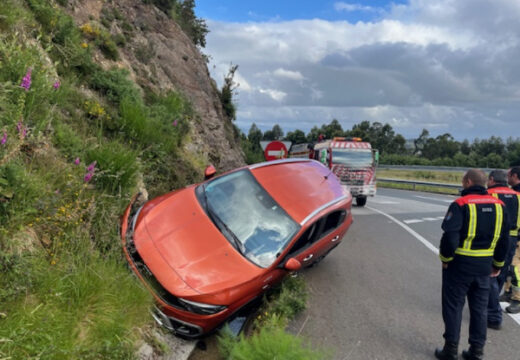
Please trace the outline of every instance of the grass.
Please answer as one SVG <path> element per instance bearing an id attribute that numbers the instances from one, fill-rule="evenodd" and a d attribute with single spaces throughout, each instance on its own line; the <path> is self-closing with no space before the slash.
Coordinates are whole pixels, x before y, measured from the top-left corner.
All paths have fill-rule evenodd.
<path id="1" fill-rule="evenodd" d="M 392 183 L 388 183 L 378 182 L 377 186 L 381 188 L 388 188 L 408 190 L 427 192 L 443 194 L 448 194 L 457 195 L 461 192 L 457 189 L 438 187 L 437 186 L 415 185 L 415 187 L 411 184 Z"/>
<path id="2" fill-rule="evenodd" d="M 201 170 L 184 159 L 180 150 L 194 115 L 191 105 L 177 93 L 153 94 L 143 98 L 141 89 L 129 79 L 127 71 L 119 69 L 104 70 L 92 61 L 91 46 L 109 37 L 103 28 L 95 38 L 89 39 L 63 10 L 46 0 L 6 1 L 0 8 L 0 137 L 7 139 L 0 147 L 0 287 L 0 358 L 25 359 L 132 359 L 137 345 L 146 336 L 145 331 L 153 321 L 147 312 L 153 299 L 129 273 L 121 250 L 117 227 L 120 216 L 136 188 L 137 178 L 143 178 L 150 193 L 156 195 L 172 188 L 184 186 L 201 176 Z M 31 68 L 31 85 L 27 91 L 19 85 Z M 115 58 L 118 54 L 114 44 L 109 44 L 104 56 Z M 92 178 L 85 182 L 86 167 L 95 161 Z M 138 105 L 124 107 L 125 101 Z"/>
<path id="3" fill-rule="evenodd" d="M 246 360 L 297 359 L 305 359 L 312 360 L 330 358 L 328 352 L 321 349 L 312 349 L 306 339 L 287 333 L 285 329 L 289 320 L 305 309 L 308 294 L 306 288 L 304 279 L 300 277 L 287 277 L 283 282 L 272 290 L 267 296 L 255 319 L 253 333 L 250 337 L 245 337 L 242 333 L 237 339 L 225 328 L 218 337 L 219 349 L 223 359 L 238 360 Z"/>
<path id="4" fill-rule="evenodd" d="M 411 180 L 426 181 L 443 183 L 454 184 L 459 184 L 465 172 L 455 172 L 437 171 L 415 170 L 391 170 L 377 169 L 377 176 L 383 178 L 391 178 Z"/>

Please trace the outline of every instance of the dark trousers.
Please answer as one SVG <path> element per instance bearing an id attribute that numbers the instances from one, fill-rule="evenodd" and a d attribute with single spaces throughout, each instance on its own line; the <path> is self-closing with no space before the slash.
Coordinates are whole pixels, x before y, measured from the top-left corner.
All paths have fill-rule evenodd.
<path id="1" fill-rule="evenodd" d="M 442 310 L 445 327 L 444 337 L 446 341 L 457 343 L 459 342 L 463 307 L 467 295 L 470 314 L 469 339 L 469 345 L 485 346 L 487 326 L 487 307 L 489 296 L 490 278 L 488 275 L 484 276 L 474 276 L 458 273 L 456 268 L 449 268 L 443 271 L 442 294 Z"/>
<path id="2" fill-rule="evenodd" d="M 506 280 L 508 273 L 509 266 L 511 265 L 512 260 L 515 253 L 517 241 L 517 236 L 513 237 L 509 237 L 509 245 L 508 250 L 505 261 L 505 264 L 500 273 L 498 277 L 490 279 L 490 289 L 488 307 L 488 316 L 487 321 L 491 323 L 497 324 L 501 324 L 502 320 L 502 310 L 500 305 L 499 300 L 500 293 Z"/>

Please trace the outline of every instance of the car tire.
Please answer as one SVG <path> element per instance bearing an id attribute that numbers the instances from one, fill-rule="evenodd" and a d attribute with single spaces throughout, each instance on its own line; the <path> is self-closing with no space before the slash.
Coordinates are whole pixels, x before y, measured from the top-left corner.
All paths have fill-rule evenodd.
<path id="1" fill-rule="evenodd" d="M 356 205 L 360 207 L 364 206 L 365 205 L 367 201 L 367 197 L 365 196 L 361 197 L 356 197 Z"/>

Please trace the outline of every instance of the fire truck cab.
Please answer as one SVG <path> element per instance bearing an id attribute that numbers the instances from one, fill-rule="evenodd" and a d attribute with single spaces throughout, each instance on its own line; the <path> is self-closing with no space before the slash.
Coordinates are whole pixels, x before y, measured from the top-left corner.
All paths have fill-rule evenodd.
<path id="1" fill-rule="evenodd" d="M 378 162 L 379 154 L 377 150 L 373 149 L 369 142 L 364 142 L 359 138 L 350 138 L 336 137 L 333 139 L 320 142 L 314 145 L 313 158 L 328 166 L 339 179 L 343 185 L 347 186 L 353 197 L 355 197 L 357 206 L 365 206 L 368 196 L 375 196 L 376 192 L 376 169 Z"/>

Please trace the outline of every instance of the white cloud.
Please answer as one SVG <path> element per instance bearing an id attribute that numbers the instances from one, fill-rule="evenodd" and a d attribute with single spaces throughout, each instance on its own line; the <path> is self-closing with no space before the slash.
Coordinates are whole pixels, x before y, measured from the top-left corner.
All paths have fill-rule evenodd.
<path id="1" fill-rule="evenodd" d="M 349 12 L 358 11 L 366 11 L 370 12 L 375 11 L 380 11 L 380 9 L 375 7 L 367 6 L 359 4 L 354 4 L 342 2 L 336 2 L 334 5 L 335 10 L 338 11 L 345 11 Z"/>
<path id="2" fill-rule="evenodd" d="M 262 94 L 266 94 L 274 100 L 278 102 L 282 101 L 287 95 L 288 94 L 281 91 L 273 89 L 259 89 L 259 92 Z"/>
<path id="3" fill-rule="evenodd" d="M 273 73 L 275 76 L 288 79 L 295 80 L 303 80 L 304 78 L 302 74 L 298 71 L 294 71 L 286 70 L 282 68 L 277 68 Z"/>

